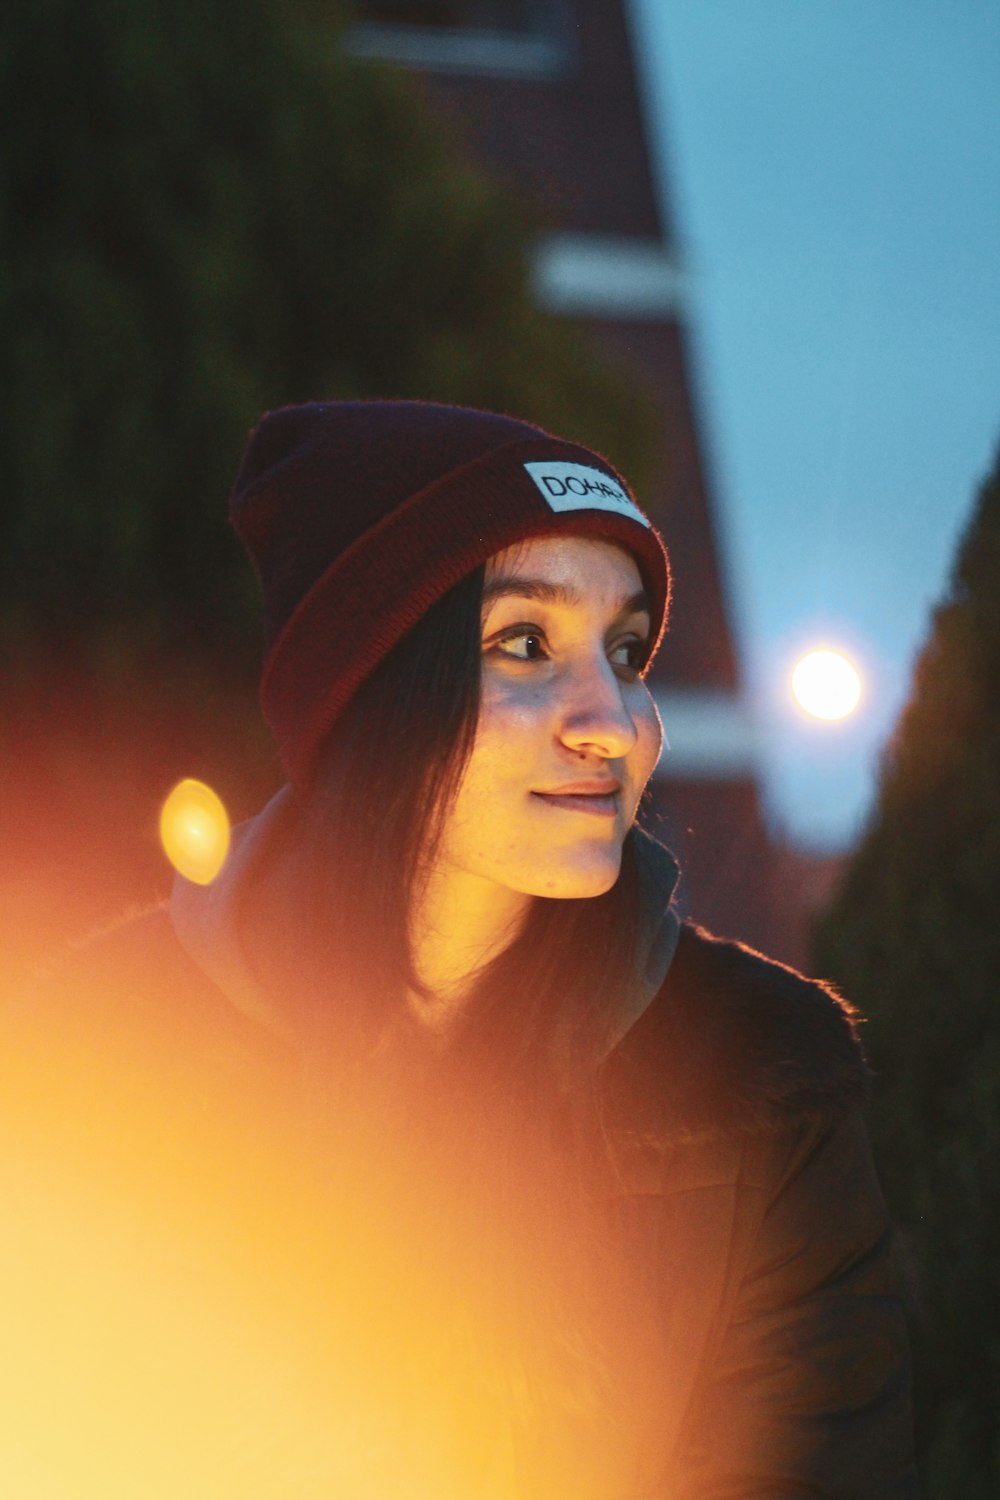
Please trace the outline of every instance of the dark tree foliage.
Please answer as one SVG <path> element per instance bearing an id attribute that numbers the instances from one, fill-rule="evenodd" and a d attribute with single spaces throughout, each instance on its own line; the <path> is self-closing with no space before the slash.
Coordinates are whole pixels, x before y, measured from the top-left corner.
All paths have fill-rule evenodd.
<path id="1" fill-rule="evenodd" d="M 244 634 L 254 608 L 245 570 L 226 530 L 224 500 L 248 426 L 266 406 L 317 396 L 392 395 L 456 400 L 514 411 L 589 441 L 642 471 L 648 452 L 648 422 L 626 383 L 599 365 L 575 331 L 531 307 L 527 254 L 529 228 L 523 209 L 463 161 L 404 76 L 343 58 L 331 13 L 248 0 L 8 0 L 0 27 L 0 83 L 4 114 L 0 166 L 0 356 L 6 407 L 0 445 L 3 492 L 0 567 L 4 620 L 62 646 L 127 622 L 133 641 L 218 643 Z"/>
<path id="2" fill-rule="evenodd" d="M 534 226 L 523 207 L 472 168 L 406 76 L 343 56 L 334 8 L 299 0 L 5 0 L 0 20 L 0 371 L 5 406 L 0 439 L 0 837 L 5 859 L 1 949 L 14 932 L 33 952 L 47 945 L 46 911 L 67 931 L 170 878 L 154 833 L 159 799 L 182 774 L 209 778 L 239 814 L 257 805 L 277 773 L 252 705 L 258 639 L 256 585 L 226 522 L 225 499 L 250 425 L 265 408 L 307 398 L 376 395 L 451 400 L 513 411 L 610 453 L 641 482 L 651 469 L 652 419 L 624 377 L 602 365 L 580 331 L 533 308 L 528 255 Z"/>
<path id="3" fill-rule="evenodd" d="M 891 1207 L 902 1228 L 913 1271 L 919 1434 L 929 1495 L 945 1500 L 987 1500 L 1000 1492 L 1000 1042 L 1000 462 L 984 486 L 957 558 L 948 595 L 934 615 L 930 637 L 917 665 L 912 696 L 886 754 L 876 814 L 819 934 L 819 963 L 871 1017 L 867 1039 L 877 1078 L 873 1130 Z"/>

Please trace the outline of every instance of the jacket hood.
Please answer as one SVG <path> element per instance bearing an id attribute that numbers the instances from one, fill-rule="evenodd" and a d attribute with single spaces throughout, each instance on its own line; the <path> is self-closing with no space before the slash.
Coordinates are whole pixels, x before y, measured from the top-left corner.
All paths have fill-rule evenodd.
<path id="1" fill-rule="evenodd" d="M 170 902 L 170 920 L 183 949 L 240 1012 L 288 1040 L 295 1031 L 289 1015 L 255 971 L 241 933 L 241 923 L 251 886 L 257 899 L 271 889 L 277 897 L 295 878 L 294 844 L 287 835 L 294 816 L 292 789 L 286 784 L 259 813 L 233 830 L 230 852 L 223 870 L 210 886 L 202 886 L 176 875 Z M 624 1001 L 613 1044 L 620 1040 L 641 1016 L 663 984 L 677 946 L 680 922 L 672 900 L 680 874 L 672 853 L 645 832 L 637 828 L 635 845 L 639 869 L 640 917 L 634 985 Z"/>

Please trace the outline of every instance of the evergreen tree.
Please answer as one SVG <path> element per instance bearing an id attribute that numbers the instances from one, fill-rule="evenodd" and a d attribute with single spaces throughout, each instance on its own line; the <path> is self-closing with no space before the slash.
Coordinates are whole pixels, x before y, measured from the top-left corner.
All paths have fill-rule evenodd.
<path id="1" fill-rule="evenodd" d="M 957 557 L 948 594 L 934 615 L 930 637 L 917 665 L 912 696 L 886 754 L 875 815 L 819 936 L 819 963 L 871 1017 L 866 1037 L 877 1077 L 872 1126 L 890 1206 L 900 1226 L 913 1274 L 918 1436 L 929 1494 L 942 1500 L 986 1500 L 1000 1493 L 1000 1198 L 996 1187 L 1000 1148 L 1000 812 L 1000 461 L 983 488 Z"/>
<path id="2" fill-rule="evenodd" d="M 402 74 L 344 58 L 331 14 L 259 0 L 7 0 L 0 28 L 0 79 L 6 115 L 0 148 L 0 364 L 6 407 L 0 445 L 4 497 L 0 537 L 0 587 L 6 624 L 63 646 L 128 624 L 132 640 L 219 642 L 244 637 L 253 594 L 227 531 L 223 503 L 249 424 L 268 406 L 319 396 L 387 395 L 445 399 L 511 410 L 610 451 L 642 471 L 648 456 L 649 421 L 623 380 L 601 367 L 570 327 L 535 310 L 529 294 L 529 229 L 524 210 L 463 159 Z"/>

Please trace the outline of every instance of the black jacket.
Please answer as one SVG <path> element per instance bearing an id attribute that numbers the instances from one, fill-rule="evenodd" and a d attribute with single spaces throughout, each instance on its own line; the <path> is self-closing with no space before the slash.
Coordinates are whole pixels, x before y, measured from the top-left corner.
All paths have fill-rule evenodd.
<path id="1" fill-rule="evenodd" d="M 860 1113 L 868 1081 L 849 1012 L 829 990 L 736 944 L 718 941 L 686 923 L 664 989 L 612 1058 L 624 1140 L 634 1146 L 621 1184 L 626 1209 L 647 1247 L 637 1258 L 655 1267 L 656 1357 L 667 1378 L 658 1383 L 647 1422 L 664 1464 L 661 1494 L 731 1500 L 770 1497 L 900 1497 L 918 1494 L 911 1444 L 907 1346 L 888 1222 Z"/>
<path id="2" fill-rule="evenodd" d="M 5 1280 L 15 1314 L 6 1365 L 15 1371 L 4 1405 L 23 1473 L 44 1476 L 18 1493 L 186 1496 L 398 1498 L 366 1481 L 379 1440 L 357 1416 L 356 1390 L 319 1401 L 303 1371 L 328 1363 L 331 1331 L 317 1332 L 316 1293 L 326 1273 L 313 1254 L 331 1226 L 310 1221 L 288 1172 L 287 1107 L 296 1086 L 293 1059 L 271 1033 L 235 1008 L 179 947 L 163 908 L 136 918 L 77 958 L 72 975 L 7 1017 L 3 1168 L 9 1201 Z M 918 1494 L 911 1453 L 907 1348 L 887 1220 L 860 1116 L 867 1076 L 849 1010 L 823 986 L 685 923 L 664 987 L 606 1061 L 613 1168 L 601 1189 L 641 1315 L 620 1329 L 628 1423 L 578 1413 L 579 1463 L 563 1494 L 615 1500 L 898 1500 Z M 409 1472 L 404 1500 L 434 1492 L 427 1475 Z M 481 1495 L 509 1493 L 490 1471 Z"/>

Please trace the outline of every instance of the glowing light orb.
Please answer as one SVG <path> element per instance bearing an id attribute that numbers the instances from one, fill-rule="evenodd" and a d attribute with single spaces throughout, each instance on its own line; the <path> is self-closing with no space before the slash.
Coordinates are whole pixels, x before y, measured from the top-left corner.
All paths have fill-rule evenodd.
<path id="1" fill-rule="evenodd" d="M 792 690 L 797 703 L 811 716 L 830 721 L 846 718 L 857 707 L 861 694 L 861 680 L 858 672 L 849 660 L 839 652 L 828 649 L 818 649 L 807 654 L 797 663 L 792 676 Z"/>
<path id="2" fill-rule="evenodd" d="M 219 797 L 208 785 L 188 777 L 177 784 L 166 799 L 160 815 L 160 835 L 164 850 L 175 869 L 188 880 L 203 885 L 212 883 L 221 870 L 228 854 L 230 839 L 230 825 L 227 812 Z"/>

